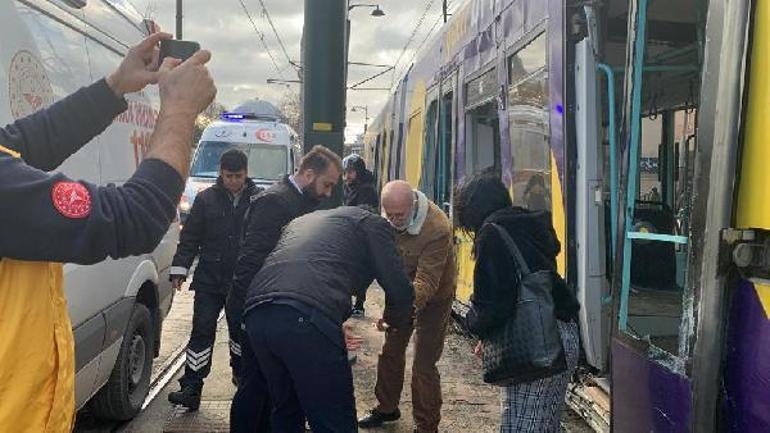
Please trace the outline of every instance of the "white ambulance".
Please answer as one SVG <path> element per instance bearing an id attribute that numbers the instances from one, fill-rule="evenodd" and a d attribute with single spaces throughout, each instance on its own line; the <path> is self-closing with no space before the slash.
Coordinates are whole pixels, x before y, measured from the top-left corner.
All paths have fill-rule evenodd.
<path id="1" fill-rule="evenodd" d="M 178 224 L 174 223 L 154 253 L 116 261 L 110 260 L 91 266 L 65 265 L 65 288 L 76 341 L 76 404 L 79 409 L 89 402 L 92 412 L 100 418 L 126 420 L 137 414 L 149 390 L 153 359 L 158 355 L 162 322 L 172 304 L 173 292 L 168 281 L 168 274 L 178 238 Z M 128 0 L 0 0 L 0 124 L 5 125 L 50 104 L 114 71 L 129 48 L 144 38 L 148 27 L 136 11 Z M 149 137 L 155 123 L 159 101 L 157 87 L 153 86 L 140 93 L 128 95 L 129 109 L 103 133 L 66 161 L 58 170 L 74 178 L 102 184 L 124 182 L 130 177 L 147 151 Z"/>
<path id="2" fill-rule="evenodd" d="M 237 112 L 227 112 L 222 114 L 219 120 L 212 123 L 204 130 L 193 157 L 189 180 L 181 201 L 180 208 L 182 223 L 186 220 L 196 195 L 202 190 L 212 185 L 218 176 L 219 160 L 223 152 L 231 148 L 237 148 L 245 152 L 248 158 L 248 176 L 252 178 L 256 184 L 264 188 L 276 182 L 286 175 L 293 173 L 301 155 L 301 146 L 296 132 L 288 125 L 280 122 L 276 114 L 245 112 L 240 106 Z"/>

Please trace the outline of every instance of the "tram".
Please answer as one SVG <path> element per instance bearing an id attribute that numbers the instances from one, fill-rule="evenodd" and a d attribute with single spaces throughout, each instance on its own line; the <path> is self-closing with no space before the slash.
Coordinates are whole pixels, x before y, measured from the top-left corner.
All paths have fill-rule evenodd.
<path id="1" fill-rule="evenodd" d="M 617 432 L 770 432 L 770 169 L 770 131 L 763 127 L 770 114 L 770 3 L 739 0 L 724 2 L 701 0 L 609 0 L 598 2 L 551 0 L 466 0 L 397 81 L 388 102 L 366 131 L 364 153 L 380 184 L 402 178 L 425 193 L 451 215 L 452 190 L 469 175 L 491 169 L 508 185 L 515 205 L 550 211 L 563 248 L 557 267 L 581 300 L 580 322 L 584 370 L 580 382 L 608 391 L 612 410 L 606 426 L 597 418 L 590 424 Z M 472 293 L 472 241 L 458 231 L 455 240 L 458 257 L 457 309 L 461 311 Z"/>

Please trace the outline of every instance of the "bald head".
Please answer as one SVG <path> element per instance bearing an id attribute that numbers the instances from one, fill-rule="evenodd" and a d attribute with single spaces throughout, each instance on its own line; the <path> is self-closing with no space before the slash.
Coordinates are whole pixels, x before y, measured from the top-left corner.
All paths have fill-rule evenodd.
<path id="1" fill-rule="evenodd" d="M 391 224 L 398 229 L 402 230 L 406 229 L 411 221 L 414 203 L 414 194 L 410 184 L 402 180 L 397 180 L 387 183 L 384 187 L 381 194 L 381 200 L 382 208 Z"/>

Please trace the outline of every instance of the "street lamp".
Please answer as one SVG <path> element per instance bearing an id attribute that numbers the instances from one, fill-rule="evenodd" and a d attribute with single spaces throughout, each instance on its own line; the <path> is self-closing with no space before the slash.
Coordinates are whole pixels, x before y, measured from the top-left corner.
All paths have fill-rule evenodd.
<path id="1" fill-rule="evenodd" d="M 350 15 L 350 11 L 358 7 L 366 7 L 375 8 L 370 15 L 374 17 L 383 17 L 385 14 L 378 4 L 359 3 L 351 5 L 350 0 L 347 0 L 348 9 L 348 16 L 346 20 L 345 63 L 345 81 L 347 84 L 348 74 L 349 48 L 350 40 L 350 34 L 351 24 L 349 16 Z M 364 106 L 358 106 L 356 107 L 352 107 L 352 111 L 355 112 L 356 108 L 363 108 L 365 112 L 365 124 L 364 131 L 366 134 L 368 121 L 368 108 Z"/>
<path id="2" fill-rule="evenodd" d="M 381 17 L 385 16 L 385 14 L 378 4 L 349 4 L 348 7 L 348 11 L 350 11 L 355 8 L 358 7 L 368 7 L 373 8 L 375 9 L 371 12 L 371 16 L 377 17 Z"/>
<path id="3" fill-rule="evenodd" d="M 368 106 L 354 106 L 352 107 L 351 108 L 351 112 L 357 112 L 363 109 L 365 115 L 365 119 L 364 132 L 365 134 L 367 132 L 369 116 L 368 118 Z"/>

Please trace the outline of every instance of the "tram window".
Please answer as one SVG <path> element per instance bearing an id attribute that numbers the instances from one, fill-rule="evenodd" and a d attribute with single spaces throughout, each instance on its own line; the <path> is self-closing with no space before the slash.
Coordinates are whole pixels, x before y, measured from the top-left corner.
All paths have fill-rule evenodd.
<path id="1" fill-rule="evenodd" d="M 655 118 L 642 118 L 641 153 L 639 157 L 639 189 L 631 232 L 679 236 L 688 236 L 690 196 L 693 177 L 691 173 L 694 166 L 694 140 L 687 140 L 694 134 L 695 114 L 684 110 L 662 112 Z M 656 346 L 674 355 L 679 354 L 681 322 L 683 318 L 688 245 L 639 239 L 632 241 L 631 282 L 628 305 L 628 329 L 635 336 L 647 339 Z"/>
<path id="2" fill-rule="evenodd" d="M 541 33 L 527 45 L 515 53 L 509 60 L 509 83 L 514 84 L 523 79 L 531 75 L 545 66 L 547 58 L 547 52 L 546 33 Z"/>
<path id="3" fill-rule="evenodd" d="M 466 173 L 470 175 L 477 174 L 490 167 L 494 168 L 496 172 L 500 172 L 500 127 L 496 103 L 492 102 L 468 111 L 466 115 Z"/>
<path id="4" fill-rule="evenodd" d="M 438 101 L 435 100 L 430 103 L 427 113 L 425 127 L 425 135 L 424 146 L 422 154 L 422 171 L 420 181 L 420 190 L 428 196 L 432 200 L 436 199 L 434 195 L 436 166 L 437 134 L 437 125 Z"/>
<path id="5" fill-rule="evenodd" d="M 389 141 L 389 137 L 388 131 L 384 131 L 383 135 L 382 148 L 382 154 L 381 154 L 379 170 L 380 174 L 380 180 L 383 184 L 388 181 L 388 162 L 390 150 Z"/>
<path id="6" fill-rule="evenodd" d="M 640 186 L 638 192 L 638 199 L 645 202 L 662 203 L 662 191 L 660 179 L 659 162 L 659 151 L 661 143 L 663 122 L 662 121 L 662 116 L 646 117 L 642 119 L 642 128 L 641 157 L 639 165 L 640 175 Z"/>
<path id="7" fill-rule="evenodd" d="M 515 205 L 535 210 L 551 210 L 551 163 L 549 137 L 549 106 L 548 78 L 546 50 L 546 35 L 543 33 L 530 43 L 511 57 L 509 63 L 511 84 L 508 95 L 509 129 L 512 149 L 513 199 Z"/>
<path id="8" fill-rule="evenodd" d="M 441 148 L 437 155 L 436 172 L 437 185 L 436 196 L 437 203 L 444 209 L 448 209 L 452 185 L 452 155 L 454 131 L 454 118 L 453 93 L 451 92 L 443 97 L 441 112 L 443 118 L 442 127 L 442 140 L 438 143 Z"/>

